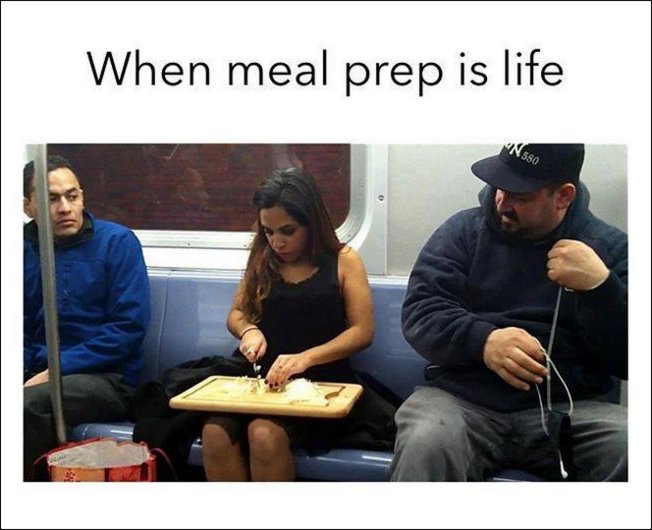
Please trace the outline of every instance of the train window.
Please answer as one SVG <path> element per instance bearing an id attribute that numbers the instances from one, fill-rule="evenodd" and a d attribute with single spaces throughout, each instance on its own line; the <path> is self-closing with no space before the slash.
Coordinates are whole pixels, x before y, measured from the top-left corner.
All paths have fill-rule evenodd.
<path id="1" fill-rule="evenodd" d="M 250 231 L 255 211 L 251 202 L 254 190 L 264 177 L 276 168 L 301 167 L 315 175 L 336 227 L 343 223 L 349 209 L 350 167 L 350 146 L 338 144 L 112 144 L 49 144 L 47 153 L 61 155 L 71 161 L 82 179 L 89 209 L 99 217 L 125 224 L 135 230 L 178 231 Z"/>
<path id="2" fill-rule="evenodd" d="M 255 212 L 252 202 L 253 192 L 265 176 L 275 169 L 299 166 L 315 176 L 341 241 L 350 242 L 363 224 L 366 196 L 366 147 L 347 144 L 47 144 L 48 154 L 60 155 L 69 159 L 81 177 L 87 208 L 100 218 L 115 221 L 134 229 L 143 244 L 149 266 L 175 266 L 197 268 L 242 268 L 245 262 L 242 252 L 249 245 Z M 199 253 L 191 257 L 188 248 L 226 251 L 203 260 Z"/>

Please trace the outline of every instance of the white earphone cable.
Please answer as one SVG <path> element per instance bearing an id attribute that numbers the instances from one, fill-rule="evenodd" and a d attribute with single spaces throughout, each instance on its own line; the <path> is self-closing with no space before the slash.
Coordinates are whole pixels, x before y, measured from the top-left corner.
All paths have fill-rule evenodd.
<path id="1" fill-rule="evenodd" d="M 546 366 L 548 373 L 546 378 L 547 400 L 548 411 L 552 411 L 551 381 L 552 371 L 553 370 L 561 382 L 567 394 L 569 402 L 569 408 L 568 415 L 571 416 L 573 412 L 573 400 L 569 388 L 560 374 L 551 358 L 561 301 L 563 287 L 559 286 L 553 318 L 552 327 L 547 352 L 544 351 L 542 345 L 538 343 L 546 358 Z M 547 437 L 551 437 L 546 425 L 544 407 L 540 391 L 537 384 L 535 386 L 540 406 L 542 428 Z M 557 449 L 559 457 L 560 473 L 563 479 L 568 478 L 568 474 L 564 466 L 561 450 Z"/>
<path id="2" fill-rule="evenodd" d="M 563 293 L 563 288 L 560 284 L 558 291 L 556 303 L 553 318 L 551 332 L 548 344 L 548 347 L 546 355 L 546 367 L 548 371 L 547 380 L 547 405 L 549 410 L 552 410 L 551 383 L 551 376 L 552 352 L 556 330 L 561 301 L 562 291 Z M 556 371 L 558 376 L 559 374 L 555 367 L 555 373 Z M 565 382 L 564 385 L 566 387 Z M 571 405 L 572 407 L 572 400 Z"/>

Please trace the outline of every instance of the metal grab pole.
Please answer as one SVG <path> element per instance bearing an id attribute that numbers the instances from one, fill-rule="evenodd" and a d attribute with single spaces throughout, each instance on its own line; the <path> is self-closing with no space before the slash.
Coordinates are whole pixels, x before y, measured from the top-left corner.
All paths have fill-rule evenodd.
<path id="1" fill-rule="evenodd" d="M 50 216 L 49 194 L 47 172 L 47 151 L 45 145 L 39 145 L 35 147 L 34 167 L 35 173 L 34 177 L 38 210 L 38 230 L 43 300 L 48 366 L 50 395 L 57 439 L 60 445 L 66 442 L 66 429 L 62 403 L 62 388 L 60 364 L 60 349 L 55 274 L 55 266 L 52 224 Z"/>

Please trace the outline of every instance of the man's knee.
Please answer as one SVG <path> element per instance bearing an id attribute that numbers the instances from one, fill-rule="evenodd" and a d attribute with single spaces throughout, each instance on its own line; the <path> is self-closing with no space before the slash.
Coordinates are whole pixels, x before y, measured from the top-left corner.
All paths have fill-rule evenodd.
<path id="1" fill-rule="evenodd" d="M 615 481 L 628 481 L 628 435 L 626 419 L 624 418 L 614 423 L 613 429 L 606 444 L 610 455 L 606 460 L 612 464 L 612 469 L 604 480 Z"/>
<path id="2" fill-rule="evenodd" d="M 48 414 L 51 410 L 51 401 L 49 393 L 49 389 L 47 384 L 40 384 L 24 388 L 24 411 L 25 415 L 37 415 Z"/>
<path id="3" fill-rule="evenodd" d="M 627 456 L 628 436 L 627 409 L 621 406 L 608 404 L 610 405 L 605 411 L 602 418 L 599 419 L 595 428 L 598 433 L 603 439 L 602 445 L 612 458 L 617 458 L 622 457 L 626 460 Z"/>
<path id="4" fill-rule="evenodd" d="M 576 460 L 578 467 L 578 480 L 599 481 L 626 481 L 628 477 L 628 437 L 627 414 L 626 408 L 616 405 L 606 404 L 593 405 L 593 411 L 598 408 L 599 414 L 595 414 L 590 423 L 590 427 L 580 438 L 584 443 L 580 442 L 576 448 Z"/>
<path id="5" fill-rule="evenodd" d="M 457 451 L 466 445 L 466 429 L 463 421 L 455 414 L 447 415 L 442 413 L 425 416 L 415 416 L 400 408 L 396 416 L 396 421 L 398 429 L 396 449 L 422 457 L 426 455 L 430 458 L 438 458 L 443 456 L 451 450 Z"/>
<path id="6" fill-rule="evenodd" d="M 465 429 L 459 422 L 442 417 L 437 421 L 433 422 L 421 420 L 401 424 L 397 435 L 395 455 L 390 470 L 390 481 L 453 481 L 466 480 L 466 472 L 471 455 L 468 450 L 469 446 Z"/>

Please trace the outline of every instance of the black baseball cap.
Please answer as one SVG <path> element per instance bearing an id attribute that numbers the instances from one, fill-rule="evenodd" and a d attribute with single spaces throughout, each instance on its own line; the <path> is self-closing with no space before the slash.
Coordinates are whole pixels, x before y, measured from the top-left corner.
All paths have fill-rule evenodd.
<path id="1" fill-rule="evenodd" d="M 471 169 L 475 176 L 486 182 L 495 188 L 514 193 L 526 193 L 538 191 L 551 181 L 566 181 L 577 185 L 584 158 L 584 144 L 545 144 L 507 143 L 498 155 L 483 159 L 473 164 Z"/>

